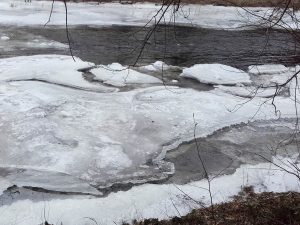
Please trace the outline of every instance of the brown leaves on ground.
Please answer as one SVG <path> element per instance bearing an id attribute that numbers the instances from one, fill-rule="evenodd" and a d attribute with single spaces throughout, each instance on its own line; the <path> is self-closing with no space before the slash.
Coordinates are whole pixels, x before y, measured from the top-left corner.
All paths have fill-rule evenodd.
<path id="1" fill-rule="evenodd" d="M 283 193 L 269 193 L 255 194 L 251 188 L 246 188 L 239 195 L 234 197 L 233 201 L 216 205 L 211 207 L 194 210 L 189 214 L 180 218 L 179 217 L 175 217 L 169 220 L 164 220 L 160 221 L 156 219 L 147 219 L 141 222 L 133 222 L 134 225 L 300 225 L 300 193 L 291 192 Z"/>

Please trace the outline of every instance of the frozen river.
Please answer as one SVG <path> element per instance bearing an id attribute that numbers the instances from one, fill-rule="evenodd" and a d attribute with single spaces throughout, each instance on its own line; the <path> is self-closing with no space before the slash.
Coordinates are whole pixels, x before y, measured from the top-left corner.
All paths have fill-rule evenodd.
<path id="1" fill-rule="evenodd" d="M 145 33 L 143 13 L 139 14 L 118 11 L 118 7 L 131 7 L 115 5 L 98 8 L 91 4 L 70 4 L 70 25 L 71 45 L 76 61 L 70 56 L 64 25 L 58 17 L 53 18 L 53 26 L 42 27 L 39 18 L 48 19 L 48 3 L 42 2 L 34 3 L 37 11 L 20 1 L 20 6 L 0 3 L 0 12 L 6 16 L 0 18 L 0 224 L 36 225 L 40 223 L 40 213 L 52 223 L 75 224 L 94 224 L 88 218 L 100 219 L 103 224 L 113 224 L 137 218 L 157 217 L 164 218 L 168 215 L 175 216 L 174 203 L 183 215 L 195 207 L 182 193 L 187 193 L 207 205 L 208 197 L 203 166 L 200 162 L 199 153 L 206 169 L 213 180 L 213 192 L 217 202 L 227 199 L 240 190 L 241 185 L 253 185 L 259 191 L 275 191 L 298 190 L 299 184 L 289 175 L 275 169 L 265 161 L 272 160 L 282 164 L 298 152 L 296 123 L 296 111 L 294 99 L 298 95 L 294 80 L 279 92 L 275 102 L 280 114 L 274 108 L 270 101 L 276 90 L 275 86 L 283 83 L 299 69 L 300 52 L 298 46 L 289 34 L 278 30 L 231 30 L 239 25 L 233 17 L 233 8 L 224 9 L 210 6 L 204 9 L 210 20 L 196 20 L 198 26 L 186 25 L 159 27 L 154 37 L 148 40 L 142 55 L 135 67 L 125 67 L 135 62 Z M 86 7 L 93 12 L 76 21 L 77 12 Z M 97 16 L 111 16 L 112 24 L 96 24 L 103 19 Z M 222 12 L 225 16 L 220 22 L 212 12 Z M 146 4 L 138 7 L 147 12 L 155 6 Z M 64 16 L 62 8 L 55 8 L 56 15 Z M 202 15 L 195 13 L 194 19 Z M 196 12 L 199 6 L 193 6 Z M 97 10 L 104 10 L 102 15 Z"/>
<path id="2" fill-rule="evenodd" d="M 193 128 L 192 114 L 198 112 L 207 119 L 199 130 L 200 136 L 208 134 L 215 129 L 234 123 L 246 122 L 248 115 L 243 115 L 239 112 L 235 115 L 226 110 L 218 112 L 214 102 L 229 98 L 213 94 L 213 85 L 180 76 L 183 71 L 183 66 L 188 66 L 198 63 L 218 63 L 230 65 L 247 70 L 247 66 L 261 64 L 283 64 L 294 67 L 299 56 L 289 35 L 280 31 L 271 31 L 267 44 L 265 30 L 239 31 L 213 30 L 188 27 L 167 27 L 168 42 L 165 49 L 162 41 L 165 29 L 160 28 L 156 35 L 156 39 L 150 40 L 140 61 L 139 65 L 146 65 L 161 59 L 165 53 L 165 61 L 175 66 L 167 66 L 163 75 L 164 82 L 169 88 L 161 87 L 162 71 L 143 67 L 134 68 L 141 76 L 145 73 L 154 76 L 152 80 L 123 85 L 99 80 L 92 69 L 93 64 L 107 64 L 120 61 L 124 65 L 129 64 L 137 53 L 131 51 L 138 46 L 133 37 L 141 40 L 143 32 L 136 34 L 138 27 L 120 26 L 94 28 L 85 26 L 71 28 L 72 48 L 76 56 L 91 63 L 77 62 L 78 67 L 74 67 L 69 59 L 61 57 L 61 62 L 53 56 L 30 56 L 38 54 L 68 54 L 69 51 L 65 37 L 65 30 L 61 28 L 42 28 L 26 27 L 16 28 L 1 27 L 2 34 L 10 39 L 0 41 L 2 48 L 2 74 L 7 70 L 5 80 L 16 82 L 12 87 L 6 87 L 14 93 L 13 88 L 28 95 L 29 102 L 18 103 L 25 97 L 22 93 L 14 96 L 13 100 L 19 106 L 22 113 L 15 115 L 18 124 L 11 125 L 8 118 L 3 126 L 8 134 L 2 146 L 9 146 L 15 153 L 11 156 L 4 153 L 2 165 L 17 162 L 24 170 L 24 175 L 14 175 L 17 171 L 11 168 L 3 167 L 4 175 L 31 189 L 36 189 L 35 184 L 41 191 L 49 189 L 55 192 L 64 192 L 83 193 L 96 195 L 130 187 L 135 184 L 147 182 L 166 182 L 174 172 L 175 165 L 176 176 L 170 180 L 181 183 L 201 178 L 194 141 L 183 145 L 167 154 L 167 160 L 175 164 L 162 161 L 160 154 L 164 148 L 171 149 L 184 141 L 191 141 Z M 257 157 L 241 158 L 244 154 L 235 150 L 229 153 L 221 150 L 228 147 L 226 141 L 219 141 L 217 147 L 209 141 L 212 137 L 199 140 L 211 173 L 215 173 L 225 167 L 223 173 L 232 173 L 242 163 L 261 162 Z M 58 76 L 74 69 L 83 69 L 85 78 L 78 72 L 76 80 L 65 77 L 48 79 L 50 74 L 54 73 Z M 264 148 L 272 139 L 268 135 L 261 140 L 261 136 L 253 138 L 261 143 L 260 152 L 269 155 Z M 33 178 L 41 169 L 46 173 L 50 169 L 51 181 Z M 217 115 L 208 119 L 210 113 L 208 108 L 203 112 L 200 100 L 206 96 L 210 110 Z M 244 148 L 254 141 L 249 139 L 237 147 Z M 233 107 L 241 100 L 235 97 L 229 104 Z M 28 56 L 7 60 L 3 58 L 28 54 Z M 261 80 L 252 75 L 252 81 L 257 85 Z M 293 129 L 283 131 L 285 136 L 291 134 Z M 4 96 L 5 101 L 12 105 L 12 99 Z M 73 183 L 74 187 L 66 187 L 65 182 Z M 90 95 L 89 91 L 101 92 L 93 96 Z M 193 101 L 200 102 L 193 105 L 193 110 L 189 111 Z M 165 99 L 158 98 L 159 93 L 165 95 Z M 32 148 L 36 149 L 34 154 L 30 153 Z M 228 117 L 229 121 L 225 120 L 221 115 Z M 25 65 L 31 69 L 26 69 L 22 72 Z M 265 50 L 261 52 L 262 46 L 266 46 Z M 39 97 L 50 95 L 46 99 Z M 177 91 L 177 86 L 184 88 Z M 87 181 L 92 187 L 86 184 L 83 180 Z M 247 105 L 242 110 L 248 110 Z M 255 110 L 251 105 L 250 111 Z M 50 183 L 56 179 L 57 183 Z M 25 106 L 27 113 L 23 112 Z M 102 192 L 97 193 L 96 188 Z"/>

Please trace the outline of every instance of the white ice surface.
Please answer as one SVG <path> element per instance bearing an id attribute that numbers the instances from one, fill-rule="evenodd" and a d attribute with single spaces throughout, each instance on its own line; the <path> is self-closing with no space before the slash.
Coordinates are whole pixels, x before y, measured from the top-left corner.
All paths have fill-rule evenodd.
<path id="1" fill-rule="evenodd" d="M 133 187 L 130 191 L 113 193 L 106 197 L 97 199 L 77 198 L 62 200 L 58 199 L 54 200 L 33 202 L 29 200 L 23 200 L 15 202 L 10 205 L 4 205 L 0 207 L 0 221 L 1 225 L 9 225 L 13 224 L 24 225 L 41 224 L 44 218 L 51 223 L 70 225 L 91 225 L 96 223 L 109 225 L 120 224 L 124 221 L 130 222 L 134 219 L 154 218 L 167 219 L 173 216 L 177 216 L 186 214 L 194 208 L 201 208 L 193 200 L 198 201 L 208 206 L 210 201 L 207 182 L 204 180 L 181 185 L 166 184 L 162 185 L 149 184 Z M 295 176 L 288 173 L 269 163 L 262 163 L 257 165 L 244 165 L 233 174 L 219 177 L 212 180 L 211 185 L 211 190 L 213 203 L 218 203 L 228 201 L 231 197 L 239 192 L 243 186 L 253 186 L 256 192 L 270 191 L 279 192 L 293 191 L 300 192 L 300 182 Z M 275 160 L 275 163 L 290 172 L 292 167 L 286 167 L 291 162 L 295 162 L 294 159 L 283 159 Z M 43 217 L 44 213 L 46 211 L 46 218 Z"/>
<path id="2" fill-rule="evenodd" d="M 5 81 L 38 80 L 46 82 L 58 84 L 80 89 L 97 91 L 104 92 L 108 92 L 115 91 L 116 89 L 90 83 L 83 78 L 82 73 L 77 70 L 95 65 L 92 63 L 85 62 L 75 56 L 75 62 L 71 56 L 57 55 L 36 55 L 34 56 L 24 56 L 0 59 L 0 81 Z"/>
<path id="3" fill-rule="evenodd" d="M 231 95 L 219 90 L 201 92 L 191 89 L 159 86 L 133 90 L 128 92 L 106 93 L 90 92 L 43 82 L 29 81 L 31 79 L 40 79 L 75 87 L 96 89 L 96 87 L 88 86 L 77 69 L 90 64 L 78 60 L 74 63 L 69 56 L 41 56 L 19 57 L 0 60 L 0 117 L 0 129 L 4 131 L 0 135 L 0 167 L 6 167 L 25 168 L 32 171 L 45 171 L 61 177 L 61 173 L 79 178 L 88 183 L 103 186 L 116 182 L 139 179 L 143 176 L 149 179 L 155 176 L 162 179 L 165 175 L 155 166 L 144 167 L 146 163 L 155 157 L 157 162 L 164 157 L 164 152 L 175 147 L 184 141 L 193 139 L 194 133 L 194 117 L 198 124 L 196 136 L 203 137 L 223 127 L 247 121 L 255 115 L 254 119 L 267 119 L 276 118 L 273 107 L 269 104 L 261 105 L 263 99 L 257 98 L 235 111 L 237 106 L 244 103 L 247 99 Z M 294 103 L 291 99 L 279 97 L 276 99 L 277 109 L 281 111 L 281 117 L 296 117 Z M 51 175 L 52 179 L 46 180 L 33 179 L 32 183 L 36 186 L 50 187 L 55 177 Z M 57 185 L 58 190 L 62 189 L 61 183 Z M 27 80 L 25 81 L 10 81 L 12 80 Z M 31 180 L 26 180 L 28 186 Z"/>
<path id="4" fill-rule="evenodd" d="M 249 76 L 246 72 L 226 65 L 218 64 L 197 64 L 189 68 L 185 68 L 180 76 L 195 79 L 202 83 L 213 84 L 223 84 L 232 85 L 240 83 L 251 83 L 251 81 Z"/>
<path id="5" fill-rule="evenodd" d="M 155 83 L 157 84 L 161 84 L 162 82 L 161 80 L 152 76 L 138 72 L 123 66 L 117 63 L 114 63 L 107 66 L 101 65 L 96 68 L 91 70 L 91 74 L 92 72 L 96 77 L 93 79 L 98 80 L 99 80 L 106 84 L 109 84 L 115 86 L 125 86 L 128 84 L 151 84 Z"/>
<path id="6" fill-rule="evenodd" d="M 68 3 L 68 21 L 69 25 L 95 25 L 95 26 L 116 24 L 121 25 L 134 25 L 143 26 L 154 16 L 161 6 L 150 3 L 142 4 L 123 5 L 116 3 L 99 4 L 95 3 Z M 233 7 L 214 6 L 208 5 L 204 6 L 200 5 L 183 5 L 177 12 L 175 18 L 177 23 L 197 25 L 201 27 L 223 29 L 250 28 L 258 28 L 255 25 L 260 22 L 260 16 L 269 16 L 272 12 L 272 8 L 248 8 L 244 9 Z M 30 3 L 26 3 L 22 0 L 2 0 L 0 4 L 0 24 L 11 25 L 21 25 L 19 26 L 34 25 L 43 26 L 48 20 L 51 8 L 51 1 L 33 1 Z M 63 2 L 55 2 L 54 9 L 49 25 L 56 25 L 65 26 L 65 11 Z M 285 23 L 279 24 L 278 28 L 289 27 L 293 27 L 297 28 L 297 24 L 286 15 L 283 19 Z M 165 16 L 165 20 L 170 21 L 173 25 L 173 7 L 170 7 Z M 297 11 L 295 13 L 299 18 L 299 12 Z M 251 13 L 259 15 L 256 18 Z"/>

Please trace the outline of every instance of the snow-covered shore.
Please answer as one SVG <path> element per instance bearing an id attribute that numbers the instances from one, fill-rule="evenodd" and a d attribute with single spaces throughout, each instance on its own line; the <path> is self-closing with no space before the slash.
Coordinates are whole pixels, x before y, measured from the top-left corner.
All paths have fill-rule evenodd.
<path id="1" fill-rule="evenodd" d="M 13 224 L 24 225 L 40 224 L 46 220 L 51 223 L 58 224 L 71 225 L 75 224 L 82 225 L 91 225 L 96 223 L 109 225 L 120 224 L 124 221 L 130 222 L 134 219 L 156 218 L 167 219 L 174 216 L 178 216 L 178 210 L 181 215 L 185 215 L 194 208 L 199 208 L 200 206 L 194 202 L 198 201 L 208 206 L 210 201 L 207 182 L 204 180 L 183 185 L 176 185 L 172 184 L 164 185 L 146 184 L 141 186 L 133 187 L 130 191 L 113 193 L 104 198 L 96 198 L 78 197 L 63 200 L 57 199 L 42 201 L 21 200 L 11 204 L 0 207 L 0 223 L 3 225 L 9 225 Z M 300 192 L 300 185 L 299 181 L 295 176 L 288 173 L 269 163 L 262 163 L 257 165 L 245 165 L 238 169 L 234 174 L 215 178 L 211 183 L 212 198 L 214 203 L 218 203 L 230 200 L 233 195 L 238 194 L 242 187 L 247 186 L 253 186 L 256 192 L 272 191 L 277 192 L 295 191 Z M 289 159 L 281 158 L 274 161 L 280 166 L 289 171 L 291 168 L 285 166 L 296 159 Z"/>
<path id="2" fill-rule="evenodd" d="M 260 22 L 262 16 L 266 16 L 272 13 L 273 8 L 244 8 L 230 7 L 206 5 L 183 5 L 173 17 L 173 9 L 168 10 L 165 16 L 165 21 L 170 21 L 173 26 L 174 18 L 176 23 L 180 24 L 203 27 L 203 28 L 224 29 L 250 29 L 257 28 L 256 24 Z M 125 25 L 144 26 L 157 12 L 161 6 L 150 3 L 126 5 L 115 3 L 98 4 L 96 3 L 68 3 L 68 25 L 75 25 L 107 26 L 116 25 Z M 5 0 L 0 2 L 0 24 L 7 26 L 11 25 L 24 26 L 43 26 L 49 19 L 51 8 L 51 1 L 33 1 L 30 3 L 26 3 L 22 0 Z M 65 11 L 63 2 L 55 2 L 52 17 L 48 25 L 65 26 Z M 279 23 L 278 28 L 293 28 L 297 29 L 297 25 L 289 16 L 285 16 L 283 24 Z M 295 12 L 296 17 L 299 13 Z"/>

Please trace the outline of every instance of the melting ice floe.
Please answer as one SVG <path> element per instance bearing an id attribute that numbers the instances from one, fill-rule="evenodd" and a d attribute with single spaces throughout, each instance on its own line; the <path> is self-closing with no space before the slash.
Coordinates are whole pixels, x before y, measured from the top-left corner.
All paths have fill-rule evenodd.
<path id="1" fill-rule="evenodd" d="M 247 83 L 251 83 L 250 77 L 247 73 L 243 71 L 226 65 L 220 64 L 197 64 L 193 66 L 192 67 L 183 69 L 183 71 L 181 75 L 183 77 L 192 78 L 197 80 L 202 83 L 213 84 L 221 84 L 234 85 L 240 83 L 246 84 Z"/>
<path id="2" fill-rule="evenodd" d="M 82 77 L 82 73 L 76 70 L 95 65 L 92 63 L 84 62 L 78 58 L 74 58 L 74 61 L 71 56 L 55 55 L 37 55 L 35 56 L 24 56 L 2 59 L 0 59 L 0 81 L 16 81 L 35 80 L 57 84 L 85 90 L 89 90 L 103 92 L 107 92 L 116 91 L 117 89 L 106 87 L 102 85 L 96 85 L 87 81 Z"/>
<path id="3" fill-rule="evenodd" d="M 94 80 L 98 80 L 104 82 L 102 83 L 108 84 L 119 87 L 125 86 L 129 84 L 161 84 L 162 82 L 160 79 L 138 72 L 123 66 L 117 63 L 113 63 L 113 64 L 106 66 L 102 65 L 97 67 L 97 68 L 91 70 L 91 71 L 95 76 Z"/>

